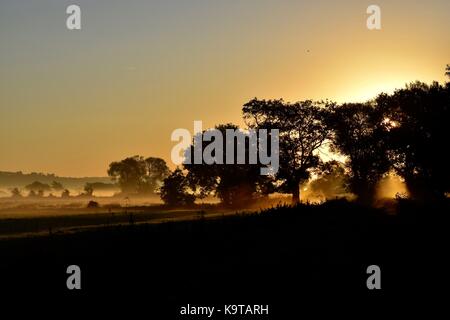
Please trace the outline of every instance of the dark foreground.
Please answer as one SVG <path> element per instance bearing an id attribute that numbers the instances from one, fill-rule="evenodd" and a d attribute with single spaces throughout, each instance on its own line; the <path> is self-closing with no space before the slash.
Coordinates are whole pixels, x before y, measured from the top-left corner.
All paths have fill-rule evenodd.
<path id="1" fill-rule="evenodd" d="M 377 311 L 384 313 L 394 307 L 401 313 L 412 312 L 432 301 L 431 311 L 447 304 L 448 254 L 448 204 L 426 206 L 404 201 L 398 202 L 397 215 L 389 215 L 380 209 L 369 209 L 345 202 L 334 201 L 318 206 L 303 205 L 295 208 L 280 208 L 249 216 L 237 216 L 214 220 L 204 220 L 103 228 L 71 234 L 0 241 L 0 279 L 3 305 L 19 301 L 22 306 L 29 306 L 29 302 L 38 302 L 45 315 L 61 318 L 54 308 L 61 307 L 70 312 L 82 312 L 89 318 L 93 313 L 104 316 L 124 311 L 131 319 L 138 318 L 130 314 L 142 314 L 141 319 L 207 319 L 209 316 L 184 316 L 179 313 L 183 305 L 214 306 L 223 312 L 212 315 L 211 319 L 301 319 L 307 311 L 312 311 L 317 317 L 322 314 L 347 314 L 364 307 L 360 318 Z M 269 315 L 223 315 L 224 304 L 269 305 Z M 76 264 L 81 268 L 82 289 L 69 291 L 66 286 L 66 267 Z M 381 290 L 368 290 L 366 267 L 377 264 L 381 269 Z"/>

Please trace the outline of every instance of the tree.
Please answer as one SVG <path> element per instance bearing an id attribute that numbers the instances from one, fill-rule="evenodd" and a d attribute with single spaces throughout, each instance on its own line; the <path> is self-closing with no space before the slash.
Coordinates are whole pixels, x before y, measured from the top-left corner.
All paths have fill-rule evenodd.
<path id="1" fill-rule="evenodd" d="M 95 201 L 92 201 L 92 200 L 88 202 L 87 207 L 88 208 L 99 208 L 99 203 Z"/>
<path id="2" fill-rule="evenodd" d="M 115 181 L 117 181 L 123 193 L 155 193 L 165 177 L 167 177 L 169 170 L 164 160 L 157 158 L 152 158 L 152 157 L 145 159 L 141 156 L 133 156 L 120 161 L 111 163 L 108 170 L 108 175 Z"/>
<path id="3" fill-rule="evenodd" d="M 334 130 L 334 136 L 332 142 L 331 150 L 346 155 L 348 159 L 346 164 L 349 169 L 347 184 L 349 190 L 357 196 L 358 201 L 367 204 L 371 204 L 374 199 L 376 186 L 381 177 L 390 169 L 390 163 L 388 157 L 388 149 L 385 137 L 385 128 L 383 125 L 383 115 L 374 103 L 369 102 L 367 103 L 356 103 L 344 104 L 335 109 L 333 113 L 328 120 L 330 125 Z"/>
<path id="4" fill-rule="evenodd" d="M 21 192 L 18 188 L 15 188 L 11 189 L 11 197 L 14 198 L 21 198 L 22 196 Z"/>
<path id="5" fill-rule="evenodd" d="M 56 190 L 54 191 L 59 191 L 64 190 L 64 186 L 60 183 L 56 181 L 53 181 L 51 185 L 51 189 Z"/>
<path id="6" fill-rule="evenodd" d="M 219 154 L 216 149 L 212 154 L 216 161 L 212 164 L 206 163 L 204 158 L 201 163 L 185 163 L 184 167 L 188 172 L 187 177 L 191 186 L 196 192 L 200 198 L 210 195 L 218 196 L 224 206 L 239 206 L 246 205 L 258 197 L 270 191 L 271 178 L 260 174 L 261 164 L 238 164 L 237 158 L 239 141 L 235 136 L 233 139 L 223 139 L 226 135 L 227 129 L 231 132 L 239 134 L 239 129 L 236 125 L 230 124 L 216 126 L 215 128 L 220 134 L 222 140 L 205 141 L 202 139 L 201 151 L 203 152 L 214 143 L 223 151 Z M 226 156 L 227 152 L 231 152 L 232 147 L 234 158 L 233 164 L 226 164 Z M 245 139 L 243 149 L 248 160 L 249 147 L 250 139 Z M 194 153 L 194 142 L 188 150 L 188 157 Z M 195 136 L 193 140 L 198 140 L 199 136 Z M 208 130 L 202 132 L 203 136 Z"/>
<path id="7" fill-rule="evenodd" d="M 166 163 L 163 159 L 152 157 L 148 157 L 150 158 L 145 159 L 146 170 L 146 174 L 143 179 L 145 179 L 139 191 L 142 193 L 155 193 L 161 186 L 165 178 L 169 177 L 170 171 Z"/>
<path id="8" fill-rule="evenodd" d="M 319 176 L 308 184 L 308 188 L 311 193 L 321 196 L 326 199 L 344 195 L 347 192 L 346 187 L 348 178 L 346 173 L 344 164 L 341 163 L 335 160 L 333 160 L 323 164 L 318 171 L 319 171 Z"/>
<path id="9" fill-rule="evenodd" d="M 93 195 L 94 189 L 91 183 L 86 183 L 84 187 L 84 192 L 85 190 L 86 195 L 91 196 Z"/>
<path id="10" fill-rule="evenodd" d="M 316 152 L 330 136 L 331 131 L 325 124 L 325 119 L 328 113 L 327 109 L 333 108 L 335 104 L 327 102 L 314 102 L 310 100 L 302 101 L 294 103 L 287 103 L 282 100 L 259 100 L 255 98 L 244 105 L 243 110 L 244 119 L 249 127 L 253 129 L 279 129 L 280 140 L 279 161 L 279 169 L 275 177 L 282 182 L 279 190 L 292 194 L 292 202 L 296 203 L 300 201 L 300 184 L 310 178 L 311 171 L 318 167 L 320 163 L 320 159 Z"/>
<path id="11" fill-rule="evenodd" d="M 61 197 L 62 198 L 69 198 L 70 196 L 70 191 L 67 189 L 66 189 L 62 192 Z"/>
<path id="12" fill-rule="evenodd" d="M 35 191 L 34 190 L 30 190 L 28 194 L 28 198 L 35 198 L 37 195 Z"/>
<path id="13" fill-rule="evenodd" d="M 390 158 L 397 173 L 404 178 L 410 195 L 415 199 L 426 200 L 445 198 L 445 193 L 450 191 L 450 172 L 448 168 L 448 160 L 444 153 L 450 137 L 450 85 L 443 86 L 436 82 L 429 85 L 419 82 L 414 82 L 403 89 L 397 90 L 391 95 L 381 95 L 377 98 L 377 102 L 384 114 L 384 119 L 388 119 L 387 123 L 394 124 L 388 127 L 388 137 L 390 145 Z"/>
<path id="14" fill-rule="evenodd" d="M 87 182 L 84 187 L 85 194 L 92 195 L 94 191 L 112 191 L 117 189 L 117 185 L 112 183 L 94 182 Z"/>
<path id="15" fill-rule="evenodd" d="M 189 187 L 189 183 L 187 179 L 183 173 L 181 169 L 177 168 L 177 169 L 164 179 L 163 184 L 161 188 L 161 192 L 160 196 L 166 205 L 175 206 L 184 206 L 191 205 L 195 202 L 195 197 Z"/>
<path id="16" fill-rule="evenodd" d="M 38 181 L 36 181 L 24 187 L 27 189 L 27 190 L 36 192 L 43 191 L 48 191 L 52 188 L 47 184 L 45 184 Z"/>
<path id="17" fill-rule="evenodd" d="M 145 163 L 143 158 L 139 156 L 135 156 L 133 157 L 129 157 L 125 159 L 118 162 L 112 162 L 109 167 L 108 171 L 108 175 L 114 180 L 112 181 L 117 181 L 123 193 L 135 193 L 139 191 L 140 186 L 143 182 L 143 178 L 146 173 L 146 168 Z"/>

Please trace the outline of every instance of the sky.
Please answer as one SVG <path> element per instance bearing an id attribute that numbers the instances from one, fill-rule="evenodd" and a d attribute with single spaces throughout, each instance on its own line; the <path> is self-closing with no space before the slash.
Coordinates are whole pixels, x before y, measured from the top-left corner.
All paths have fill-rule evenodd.
<path id="1" fill-rule="evenodd" d="M 0 171 L 49 172 L 62 176 L 105 176 L 109 163 L 133 155 L 162 157 L 172 167 L 169 154 L 176 143 L 170 140 L 171 133 L 178 128 L 193 130 L 193 120 L 202 120 L 205 128 L 228 122 L 243 125 L 241 110 L 243 104 L 255 97 L 262 99 L 281 98 L 287 101 L 310 99 L 328 99 L 340 102 L 365 101 L 382 91 L 389 92 L 415 80 L 445 82 L 444 67 L 450 61 L 450 0 L 411 1 L 301 0 L 160 0 L 156 1 L 76 0 L 0 0 Z M 81 30 L 67 30 L 66 25 L 66 7 L 75 3 L 81 7 Z M 370 30 L 366 28 L 367 6 L 377 4 L 381 9 L 381 30 Z"/>

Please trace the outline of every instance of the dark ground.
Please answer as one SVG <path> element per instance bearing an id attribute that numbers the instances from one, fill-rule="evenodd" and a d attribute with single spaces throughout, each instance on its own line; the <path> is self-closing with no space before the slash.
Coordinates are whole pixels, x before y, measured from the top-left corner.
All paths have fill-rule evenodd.
<path id="1" fill-rule="evenodd" d="M 206 316 L 179 316 L 180 307 L 186 304 L 218 307 L 224 304 L 269 304 L 269 316 L 252 316 L 248 317 L 215 315 L 213 319 L 301 319 L 307 311 L 312 311 L 317 319 L 322 314 L 354 313 L 362 307 L 361 318 L 365 319 L 367 314 L 392 312 L 392 306 L 401 314 L 410 313 L 433 302 L 430 311 L 444 306 L 448 301 L 448 224 L 449 204 L 423 205 L 402 200 L 397 205 L 397 215 L 386 214 L 382 209 L 370 209 L 343 201 L 332 201 L 318 206 L 302 205 L 295 208 L 280 208 L 249 216 L 226 217 L 222 219 L 164 223 L 153 225 L 117 226 L 70 234 L 24 239 L 0 240 L 0 278 L 2 297 L 0 301 L 6 305 L 12 300 L 26 307 L 29 301 L 38 302 L 45 315 L 61 316 L 53 310 L 57 307 L 63 307 L 71 312 L 82 311 L 88 316 L 93 312 L 103 315 L 114 313 L 142 314 L 144 319 L 206 319 Z M 82 275 L 82 290 L 69 291 L 66 287 L 66 267 L 72 264 L 80 265 Z M 366 268 L 373 263 L 381 268 L 381 290 L 368 290 L 366 286 Z"/>

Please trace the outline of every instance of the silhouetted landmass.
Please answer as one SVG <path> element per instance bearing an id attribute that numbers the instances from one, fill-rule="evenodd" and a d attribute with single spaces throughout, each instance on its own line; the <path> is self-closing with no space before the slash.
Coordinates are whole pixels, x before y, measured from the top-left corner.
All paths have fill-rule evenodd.
<path id="1" fill-rule="evenodd" d="M 449 206 L 448 201 L 425 205 L 407 200 L 396 201 L 396 215 L 389 214 L 383 209 L 376 209 L 341 200 L 327 202 L 321 205 L 302 205 L 275 208 L 251 215 L 236 215 L 229 218 L 149 225 L 117 226 L 70 234 L 27 239 L 0 241 L 2 256 L 0 275 L 3 290 L 11 297 L 28 295 L 45 301 L 73 303 L 76 297 L 77 308 L 84 308 L 95 296 L 94 310 L 102 311 L 106 302 L 110 312 L 112 302 L 115 310 L 126 310 L 131 313 L 145 311 L 148 316 L 159 312 L 171 319 L 176 318 L 178 307 L 183 304 L 266 303 L 271 307 L 271 319 L 284 319 L 283 316 L 312 311 L 316 314 L 328 313 L 337 314 L 339 309 L 353 310 L 355 304 L 380 311 L 389 306 L 401 308 L 403 298 L 409 304 L 417 299 L 424 303 L 424 297 L 434 298 L 446 277 L 448 264 L 445 253 Z M 78 264 L 82 271 L 82 291 L 70 292 L 65 287 L 67 265 Z M 366 286 L 366 268 L 373 264 L 380 265 L 382 291 L 369 291 Z M 436 308 L 439 300 L 434 300 Z"/>
<path id="2" fill-rule="evenodd" d="M 224 205 L 236 207 L 276 192 L 291 194 L 293 204 L 300 202 L 300 186 L 308 183 L 313 176 L 320 179 L 327 175 L 331 178 L 328 167 L 336 165 L 336 160 L 328 160 L 320 155 L 321 148 L 327 145 L 331 152 L 344 158 L 340 177 L 341 185 L 333 196 L 337 196 L 343 193 L 351 193 L 357 202 L 374 206 L 380 181 L 391 175 L 396 175 L 405 181 L 407 192 L 401 195 L 419 201 L 438 201 L 447 197 L 450 192 L 450 172 L 445 151 L 450 139 L 450 81 L 443 84 L 436 82 L 429 84 L 417 81 L 396 90 L 391 94 L 381 93 L 371 100 L 360 103 L 341 103 L 307 100 L 290 103 L 282 99 L 268 100 L 254 98 L 243 106 L 242 111 L 247 130 L 279 130 L 279 168 L 272 176 L 260 176 L 259 169 L 267 165 L 248 164 L 245 159 L 250 159 L 257 147 L 250 144 L 251 140 L 247 135 L 241 143 L 234 137 L 232 143 L 209 138 L 203 140 L 199 134 L 193 140 L 186 154 L 188 161 L 183 164 L 192 195 L 199 199 L 208 195 L 217 196 Z M 201 147 L 198 153 L 214 150 L 215 163 L 207 163 L 204 159 L 195 164 L 189 157 L 194 154 L 196 144 Z M 245 147 L 244 161 L 236 165 L 236 147 L 239 142 Z M 214 127 L 219 132 L 243 130 L 232 124 L 225 124 Z M 234 147 L 234 165 L 226 164 L 225 153 Z M 220 144 L 220 153 L 215 149 Z M 201 134 L 208 134 L 208 129 Z"/>
<path id="3" fill-rule="evenodd" d="M 98 182 L 105 183 L 111 183 L 111 179 L 108 177 L 60 177 L 53 174 L 37 173 L 33 173 L 11 172 L 0 171 L 0 188 L 4 188 L 23 187 L 37 181 L 41 183 L 51 185 L 56 182 L 62 185 L 66 188 L 73 189 L 82 190 L 86 183 L 94 183 Z M 57 187 L 59 185 L 53 185 Z"/>
<path id="4" fill-rule="evenodd" d="M 129 313 L 142 309 L 151 315 L 160 310 L 168 318 L 177 318 L 177 307 L 187 304 L 270 304 L 273 311 L 269 318 L 284 319 L 310 308 L 316 314 L 329 311 L 336 315 L 335 306 L 368 305 L 369 310 L 400 304 L 400 299 L 406 299 L 408 308 L 433 297 L 435 305 L 441 301 L 436 296 L 440 287 L 446 289 L 449 213 L 450 178 L 445 150 L 450 138 L 450 84 L 415 82 L 390 94 L 381 94 L 369 102 L 340 104 L 305 101 L 287 103 L 282 100 L 251 100 L 242 110 L 250 128 L 280 129 L 280 170 L 272 177 L 260 176 L 258 165 L 184 165 L 170 173 L 163 159 L 134 156 L 110 164 L 108 173 L 120 186 L 126 201 L 119 216 L 111 215 L 101 223 L 88 224 L 102 204 L 90 199 L 94 191 L 93 182 L 85 182 L 84 193 L 79 196 L 93 213 L 89 218 L 77 216 L 79 226 L 91 227 L 72 233 L 59 232 L 50 222 L 70 225 L 70 220 L 59 217 L 48 217 L 26 220 L 25 230 L 42 230 L 32 223 L 44 222 L 48 229 L 47 235 L 33 238 L 6 239 L 0 240 L 0 287 L 11 296 L 28 294 L 54 303 L 61 299 L 78 306 L 94 297 L 106 299 L 108 308 L 124 306 Z M 291 194 L 294 206 L 280 206 L 251 214 L 237 213 L 231 217 L 216 215 L 213 220 L 206 210 L 199 210 L 197 216 L 180 208 L 196 206 L 192 200 L 215 194 L 221 201 L 220 206 L 242 208 L 276 191 Z M 195 220 L 152 224 L 142 218 L 168 219 L 167 212 L 145 212 L 138 216 L 129 205 L 129 194 L 155 194 L 159 192 L 167 206 Z M 381 206 L 374 202 L 377 184 L 392 173 L 404 179 L 409 195 L 401 195 Z M 326 201 L 321 204 L 299 204 L 300 188 L 313 174 L 318 177 L 308 185 L 315 193 L 340 194 L 350 192 L 355 195 L 355 201 L 340 199 Z M 7 177 L 27 177 L 31 197 L 42 197 L 43 189 L 55 185 L 62 190 L 68 183 L 52 175 L 1 174 Z M 65 286 L 67 265 L 78 264 L 83 271 L 83 291 L 70 293 Z M 369 291 L 366 286 L 367 268 L 377 264 L 382 270 L 381 291 Z M 336 161 L 323 162 L 316 152 L 325 143 L 348 159 L 343 164 Z M 5 219 L 0 227 L 14 233 L 14 224 Z M 11 190 L 13 200 L 21 198 L 20 190 L 16 188 Z M 237 127 L 231 124 L 215 126 L 220 131 Z M 69 190 L 63 190 L 63 197 L 70 199 Z"/>

